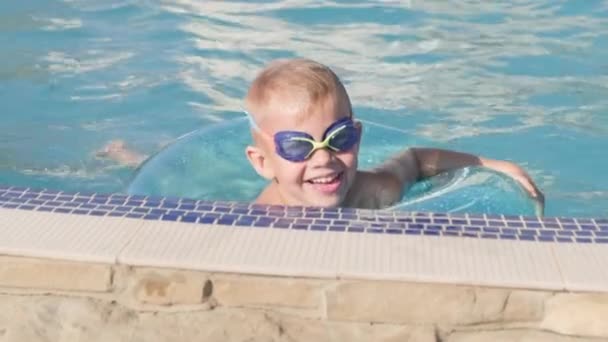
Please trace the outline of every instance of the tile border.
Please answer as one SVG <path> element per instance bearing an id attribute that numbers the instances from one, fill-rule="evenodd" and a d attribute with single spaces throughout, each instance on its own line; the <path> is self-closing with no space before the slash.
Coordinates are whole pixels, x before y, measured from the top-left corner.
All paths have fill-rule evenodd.
<path id="1" fill-rule="evenodd" d="M 0 208 L 104 217 L 120 217 L 150 221 L 163 221 L 236 227 L 287 229 L 306 231 L 327 231 L 372 234 L 460 237 L 484 239 L 563 243 L 608 244 L 608 218 L 530 217 L 518 216 L 432 213 L 428 212 L 408 212 L 346 208 L 294 207 L 252 204 L 243 202 L 195 200 L 185 198 L 79 192 L 69 192 L 0 185 Z"/>

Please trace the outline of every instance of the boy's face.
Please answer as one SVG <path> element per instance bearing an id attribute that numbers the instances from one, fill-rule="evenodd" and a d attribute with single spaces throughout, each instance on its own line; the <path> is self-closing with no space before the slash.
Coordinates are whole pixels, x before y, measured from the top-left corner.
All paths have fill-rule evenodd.
<path id="1" fill-rule="evenodd" d="M 274 180 L 276 189 L 282 203 L 290 205 L 333 207 L 340 206 L 343 202 L 354 180 L 357 170 L 359 143 L 358 139 L 353 147 L 345 151 L 333 151 L 328 148 L 317 149 L 306 159 L 302 161 L 289 161 L 277 154 L 273 137 L 277 132 L 286 131 L 297 131 L 309 134 L 317 142 L 322 141 L 327 129 L 338 120 L 350 116 L 348 105 L 334 99 L 330 98 L 312 106 L 304 119 L 296 120 L 296 113 L 278 113 L 269 108 L 261 130 L 267 134 L 260 134 L 261 141 L 259 145 L 261 158 L 261 173 L 264 177 Z M 360 137 L 361 129 L 360 124 L 355 123 Z"/>

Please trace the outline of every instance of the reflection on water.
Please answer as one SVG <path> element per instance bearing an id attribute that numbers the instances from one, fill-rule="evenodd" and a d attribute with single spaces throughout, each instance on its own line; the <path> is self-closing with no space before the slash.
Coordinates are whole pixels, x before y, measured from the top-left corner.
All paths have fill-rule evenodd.
<path id="1" fill-rule="evenodd" d="M 438 1 L 343 1 L 325 2 L 297 0 L 273 1 L 196 1 L 72 0 L 40 3 L 36 1 L 4 2 L 0 5 L 0 97 L 2 124 L 0 128 L 0 182 L 75 190 L 120 191 L 129 179 L 129 173 L 94 157 L 94 152 L 110 139 L 121 138 L 145 153 L 152 153 L 172 139 L 190 130 L 240 115 L 241 100 L 248 83 L 265 63 L 274 58 L 300 56 L 310 57 L 332 66 L 345 82 L 357 111 L 372 115 L 387 115 L 391 123 L 436 146 L 456 148 L 525 164 L 548 195 L 547 214 L 600 215 L 608 205 L 607 163 L 603 156 L 608 144 L 608 3 L 600 1 L 512 1 L 508 2 Z"/>

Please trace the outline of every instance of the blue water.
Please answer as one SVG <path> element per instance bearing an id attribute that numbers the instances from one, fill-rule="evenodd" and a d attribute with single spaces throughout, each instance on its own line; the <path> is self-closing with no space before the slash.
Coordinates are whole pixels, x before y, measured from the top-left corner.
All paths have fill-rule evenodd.
<path id="1" fill-rule="evenodd" d="M 335 1 L 331 6 L 312 1 L 115 1 L 111 0 L 29 1 L 0 1 L 0 183 L 76 191 L 124 192 L 134 170 L 96 157 L 94 153 L 111 139 L 122 139 L 141 153 L 152 154 L 181 134 L 240 116 L 241 99 L 257 70 L 274 57 L 308 56 L 332 66 L 345 82 L 357 113 L 404 130 L 404 145 L 414 143 L 466 151 L 490 157 L 515 161 L 527 168 L 546 196 L 546 216 L 604 216 L 608 207 L 608 85 L 608 4 L 604 1 L 555 1 L 543 0 L 497 2 L 429 1 Z M 231 191 L 226 184 L 246 186 L 251 179 L 214 181 L 217 191 Z"/>

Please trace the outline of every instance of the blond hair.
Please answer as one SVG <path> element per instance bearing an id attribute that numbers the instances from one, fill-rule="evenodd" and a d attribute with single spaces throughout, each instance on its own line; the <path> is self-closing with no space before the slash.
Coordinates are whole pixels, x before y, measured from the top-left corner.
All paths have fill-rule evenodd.
<path id="1" fill-rule="evenodd" d="M 251 85 L 246 97 L 246 104 L 250 112 L 257 117 L 264 114 L 259 113 L 272 102 L 278 101 L 287 105 L 298 106 L 298 111 L 302 114 L 306 113 L 311 107 L 329 98 L 333 98 L 339 101 L 344 101 L 350 114 L 352 113 L 351 102 L 344 86 L 336 74 L 329 67 L 309 59 L 297 58 L 276 60 L 267 65 L 257 76 Z M 293 103 L 288 104 L 289 100 Z"/>

